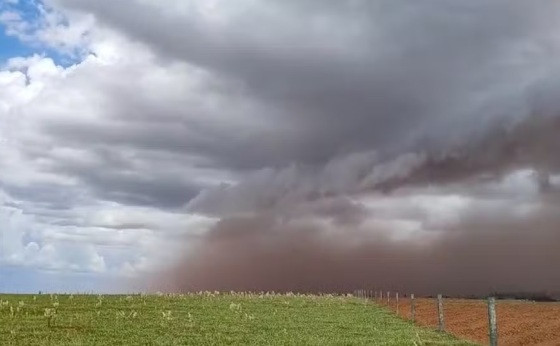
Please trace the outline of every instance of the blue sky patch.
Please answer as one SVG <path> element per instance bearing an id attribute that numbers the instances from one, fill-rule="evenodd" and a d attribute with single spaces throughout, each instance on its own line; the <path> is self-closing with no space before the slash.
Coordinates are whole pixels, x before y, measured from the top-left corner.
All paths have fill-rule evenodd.
<path id="1" fill-rule="evenodd" d="M 104 279 L 100 276 L 94 273 L 60 272 L 52 272 L 31 268 L 27 268 L 6 266 L 4 267 L 0 266 L 0 293 L 24 293 L 31 294 L 40 292 L 49 293 L 55 292 L 60 293 L 89 293 L 93 292 L 98 293 L 112 293 L 117 292 L 117 287 L 113 284 L 111 280 Z"/>
<path id="2" fill-rule="evenodd" d="M 36 50 L 23 43 L 18 39 L 14 37 L 6 35 L 5 27 L 1 26 L 0 33 L 0 63 L 2 64 L 6 62 L 9 58 L 19 56 L 28 56 L 34 54 Z"/>
<path id="3" fill-rule="evenodd" d="M 47 47 L 39 42 L 26 42 L 21 40 L 17 37 L 8 33 L 6 25 L 0 23 L 0 66 L 6 63 L 9 58 L 16 57 L 27 57 L 35 54 L 50 57 L 58 65 L 66 67 L 78 63 L 80 59 L 58 51 L 55 49 Z M 8 2 L 0 4 L 0 13 L 7 11 L 10 12 L 18 13 L 24 21 L 31 24 L 31 30 L 38 29 L 33 26 L 41 21 L 42 11 L 41 9 L 43 5 L 41 1 L 31 0 L 26 0 L 12 4 Z M 63 20 L 61 24 L 66 25 L 69 23 Z"/>

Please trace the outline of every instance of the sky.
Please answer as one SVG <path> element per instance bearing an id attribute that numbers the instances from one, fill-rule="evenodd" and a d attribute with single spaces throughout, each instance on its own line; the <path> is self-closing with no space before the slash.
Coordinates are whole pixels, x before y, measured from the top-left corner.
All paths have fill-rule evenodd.
<path id="1" fill-rule="evenodd" d="M 0 0 L 0 292 L 125 292 L 141 290 L 247 289 L 327 291 L 355 289 L 367 285 L 429 293 L 439 288 L 457 294 L 483 293 L 492 290 L 532 290 L 560 292 L 560 280 L 554 279 L 556 256 L 560 175 L 559 111 L 560 3 L 554 0 L 529 2 L 520 0 L 427 1 L 401 0 L 274 0 L 263 2 L 248 0 Z"/>

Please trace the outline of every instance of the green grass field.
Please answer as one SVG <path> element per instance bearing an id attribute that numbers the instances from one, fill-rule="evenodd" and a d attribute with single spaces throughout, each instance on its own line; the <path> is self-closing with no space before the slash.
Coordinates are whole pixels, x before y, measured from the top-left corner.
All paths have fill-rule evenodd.
<path id="1" fill-rule="evenodd" d="M 133 295 L 129 296 L 107 295 L 0 295 L 0 345 L 244 345 L 464 345 L 469 344 L 447 335 L 421 328 L 402 320 L 383 308 L 353 297 L 275 295 L 213 294 L 208 293 L 187 295 Z"/>

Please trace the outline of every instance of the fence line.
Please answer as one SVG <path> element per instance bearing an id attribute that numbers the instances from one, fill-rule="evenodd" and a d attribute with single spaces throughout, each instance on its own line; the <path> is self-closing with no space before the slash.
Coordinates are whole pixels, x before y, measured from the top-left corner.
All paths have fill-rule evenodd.
<path id="1" fill-rule="evenodd" d="M 489 326 L 489 330 L 490 346 L 497 346 L 498 342 L 497 327 L 496 315 L 495 306 L 495 298 L 493 297 L 489 297 L 488 300 L 488 310 Z"/>
<path id="2" fill-rule="evenodd" d="M 443 299 L 442 294 L 438 294 L 437 298 L 438 318 L 438 330 L 441 332 L 445 331 L 444 313 L 443 308 Z"/>
<path id="3" fill-rule="evenodd" d="M 410 294 L 411 306 L 411 319 L 414 323 L 415 321 L 415 298 L 414 294 Z"/>
<path id="4" fill-rule="evenodd" d="M 496 305 L 494 296 L 487 299 L 488 317 L 488 334 L 490 346 L 498 346 L 498 335 L 496 309 L 495 306 Z M 362 290 L 358 290 L 353 293 L 359 297 L 367 299 L 372 299 L 381 303 L 382 304 L 386 302 L 387 307 L 391 307 L 391 292 L 387 291 L 385 297 L 383 290 L 366 291 Z M 438 294 L 435 302 L 437 309 L 438 331 L 443 332 L 445 331 L 444 298 L 442 294 Z M 410 319 L 412 322 L 416 322 L 416 298 L 414 294 L 410 294 L 409 298 L 410 302 Z M 399 303 L 399 292 L 395 292 L 395 307 L 397 316 L 400 316 Z M 368 294 L 363 292 L 370 292 Z"/>

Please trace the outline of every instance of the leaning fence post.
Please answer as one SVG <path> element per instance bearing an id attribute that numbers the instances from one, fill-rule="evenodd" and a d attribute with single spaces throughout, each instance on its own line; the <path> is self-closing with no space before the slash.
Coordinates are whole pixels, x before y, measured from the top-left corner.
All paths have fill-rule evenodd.
<path id="1" fill-rule="evenodd" d="M 410 294 L 411 308 L 411 319 L 414 323 L 415 319 L 415 298 L 414 294 Z"/>
<path id="2" fill-rule="evenodd" d="M 495 307 L 495 298 L 493 297 L 489 297 L 488 300 L 488 308 L 489 328 L 489 332 L 490 346 L 497 346 L 498 342 L 497 327 L 497 323 Z"/>
<path id="3" fill-rule="evenodd" d="M 445 329 L 444 317 L 443 304 L 443 299 L 442 294 L 438 294 L 437 298 L 438 314 L 439 326 L 438 330 L 442 333 Z"/>

